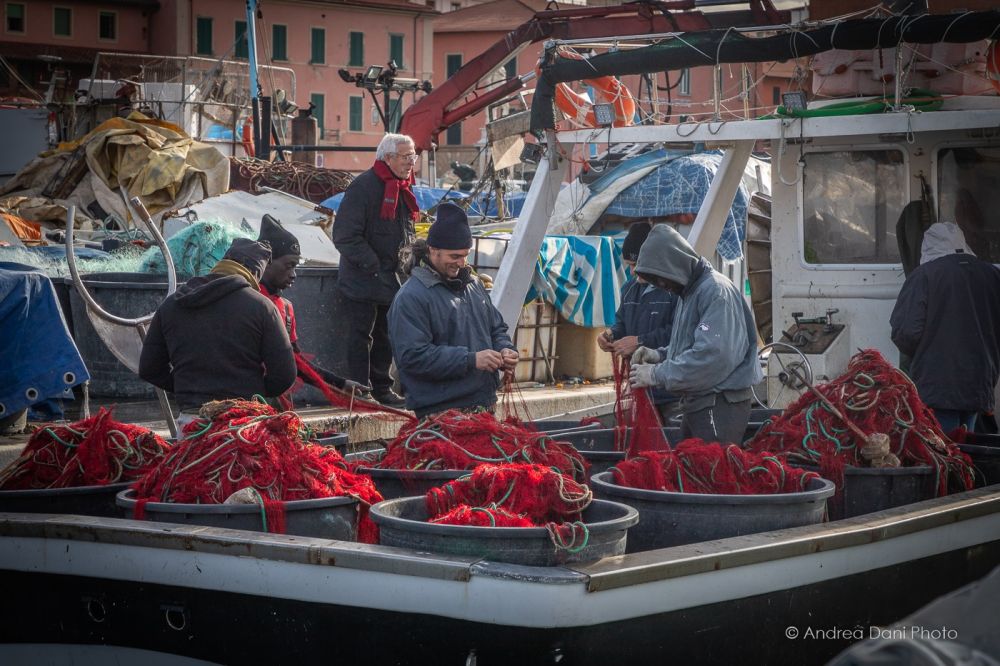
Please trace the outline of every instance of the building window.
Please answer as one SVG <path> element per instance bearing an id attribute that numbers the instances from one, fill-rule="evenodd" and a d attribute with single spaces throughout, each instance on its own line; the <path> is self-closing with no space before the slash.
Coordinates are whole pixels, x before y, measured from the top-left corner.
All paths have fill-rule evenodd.
<path id="1" fill-rule="evenodd" d="M 198 17 L 196 20 L 196 55 L 213 55 L 213 19 L 209 17 Z"/>
<path id="2" fill-rule="evenodd" d="M 902 150 L 887 149 L 805 153 L 802 170 L 803 210 L 802 244 L 803 258 L 806 264 L 899 264 L 900 258 L 895 225 L 905 205 L 909 202 L 907 178 L 908 170 Z"/>
<path id="3" fill-rule="evenodd" d="M 460 122 L 454 124 L 447 128 L 446 135 L 446 145 L 462 145 L 462 125 Z"/>
<path id="4" fill-rule="evenodd" d="M 402 100 L 397 98 L 398 99 L 390 100 L 387 106 L 387 115 L 388 125 L 387 132 L 398 132 L 401 121 L 402 111 Z"/>
<path id="5" fill-rule="evenodd" d="M 680 79 L 678 85 L 678 93 L 681 95 L 691 95 L 691 74 L 689 68 L 685 68 L 680 71 Z"/>
<path id="6" fill-rule="evenodd" d="M 405 69 L 403 57 L 404 49 L 404 36 L 400 34 L 390 34 L 389 39 L 390 44 L 389 55 L 389 59 L 394 62 L 399 69 Z"/>
<path id="7" fill-rule="evenodd" d="M 64 7 L 55 7 L 53 10 L 53 34 L 56 36 L 63 36 L 68 37 L 72 36 L 72 9 Z"/>
<path id="8" fill-rule="evenodd" d="M 25 16 L 26 12 L 25 5 L 21 3 L 6 3 L 6 32 L 11 33 L 25 33 Z"/>
<path id="9" fill-rule="evenodd" d="M 517 65 L 517 61 L 516 56 L 508 61 L 504 66 L 505 74 L 505 78 L 509 80 L 518 77 Z"/>
<path id="10" fill-rule="evenodd" d="M 772 89 L 772 101 L 773 105 L 778 106 L 781 102 L 781 88 L 775 85 Z"/>
<path id="11" fill-rule="evenodd" d="M 272 60 L 287 60 L 287 26 L 283 25 L 272 25 Z"/>
<path id="12" fill-rule="evenodd" d="M 358 32 L 349 32 L 349 55 L 348 66 L 364 66 L 364 33 Z"/>
<path id="13" fill-rule="evenodd" d="M 319 136 L 322 138 L 325 124 L 325 94 L 315 93 L 310 94 L 310 100 L 313 106 L 313 116 L 317 119 L 319 132 Z"/>
<path id="14" fill-rule="evenodd" d="M 234 57 L 241 58 L 248 58 L 249 54 L 247 30 L 247 22 L 238 20 L 235 22 L 234 39 Z"/>
<path id="15" fill-rule="evenodd" d="M 453 11 L 461 9 L 461 4 L 458 2 L 452 2 L 451 5 L 451 10 Z"/>
<path id="16" fill-rule="evenodd" d="M 99 38 L 102 40 L 117 40 L 117 13 L 108 11 L 101 11 L 99 14 Z"/>
<path id="17" fill-rule="evenodd" d="M 446 76 L 450 78 L 452 76 L 462 67 L 462 54 L 448 54 L 446 57 Z"/>
<path id="18" fill-rule="evenodd" d="M 311 28 L 311 53 L 310 64 L 325 64 L 325 29 L 321 28 Z"/>
<path id="19" fill-rule="evenodd" d="M 363 102 L 364 98 L 359 96 L 351 96 L 349 99 L 349 131 L 359 132 L 363 130 Z"/>

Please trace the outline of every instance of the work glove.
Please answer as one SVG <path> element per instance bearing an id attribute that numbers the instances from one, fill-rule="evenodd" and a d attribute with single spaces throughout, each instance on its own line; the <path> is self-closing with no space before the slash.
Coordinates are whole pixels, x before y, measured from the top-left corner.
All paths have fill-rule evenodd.
<path id="1" fill-rule="evenodd" d="M 343 390 L 347 392 L 364 393 L 371 391 L 371 387 L 352 380 L 344 380 Z"/>
<path id="2" fill-rule="evenodd" d="M 639 346 L 633 353 L 631 359 L 632 366 L 646 364 L 656 364 L 661 362 L 662 358 L 660 352 L 654 349 L 643 346 Z"/>
<path id="3" fill-rule="evenodd" d="M 631 388 L 637 388 L 654 387 L 658 385 L 655 375 L 655 365 L 649 364 L 632 365 L 629 379 Z"/>

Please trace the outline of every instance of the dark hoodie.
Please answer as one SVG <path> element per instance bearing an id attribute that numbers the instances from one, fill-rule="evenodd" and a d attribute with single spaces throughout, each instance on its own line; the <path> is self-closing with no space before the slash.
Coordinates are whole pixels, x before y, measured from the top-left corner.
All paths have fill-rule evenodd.
<path id="1" fill-rule="evenodd" d="M 155 313 L 142 348 L 139 369 L 140 377 L 158 387 L 174 393 L 181 409 L 191 411 L 207 401 L 230 398 L 250 398 L 257 394 L 269 397 L 280 395 L 292 385 L 297 373 L 290 342 L 277 310 L 267 298 L 254 290 L 242 276 L 211 274 L 191 279 L 163 302 Z"/>

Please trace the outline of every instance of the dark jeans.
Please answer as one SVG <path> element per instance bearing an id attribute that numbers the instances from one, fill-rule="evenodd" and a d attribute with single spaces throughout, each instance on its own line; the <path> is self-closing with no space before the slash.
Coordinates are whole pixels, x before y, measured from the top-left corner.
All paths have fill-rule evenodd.
<path id="1" fill-rule="evenodd" d="M 732 403 L 728 402 L 722 394 L 716 394 L 716 405 L 688 413 L 684 413 L 681 424 L 681 438 L 697 437 L 708 442 L 732 443 L 741 445 L 749 419 L 751 404 L 750 399 Z"/>
<path id="2" fill-rule="evenodd" d="M 934 413 L 943 432 L 947 435 L 964 424 L 969 432 L 974 431 L 977 414 L 977 411 L 969 411 L 938 409 L 933 409 Z"/>
<path id="3" fill-rule="evenodd" d="M 373 393 L 377 395 L 385 392 L 391 388 L 392 382 L 389 371 L 392 360 L 392 352 L 388 332 L 387 312 L 390 306 L 369 302 L 356 301 L 342 297 L 343 314 L 348 319 L 349 325 L 345 341 L 346 363 L 349 379 L 372 387 Z"/>

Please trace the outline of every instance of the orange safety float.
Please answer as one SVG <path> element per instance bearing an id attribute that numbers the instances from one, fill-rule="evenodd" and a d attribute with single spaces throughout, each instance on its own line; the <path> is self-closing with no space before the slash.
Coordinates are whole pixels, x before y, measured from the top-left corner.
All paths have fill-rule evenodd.
<path id="1" fill-rule="evenodd" d="M 615 116 L 611 126 L 618 127 L 633 125 L 636 108 L 635 100 L 629 90 L 618 78 L 611 76 L 603 76 L 584 80 L 585 84 L 593 88 L 597 101 L 612 104 Z M 554 99 L 556 106 L 576 125 L 584 127 L 598 127 L 593 104 L 588 97 L 573 90 L 565 83 L 560 83 L 556 86 Z M 571 49 L 560 49 L 560 55 L 569 59 L 584 60 L 583 56 Z"/>
<path id="2" fill-rule="evenodd" d="M 986 71 L 987 77 L 994 89 L 1000 92 L 1000 47 L 998 47 L 999 42 L 995 40 L 991 40 L 986 55 Z"/>

